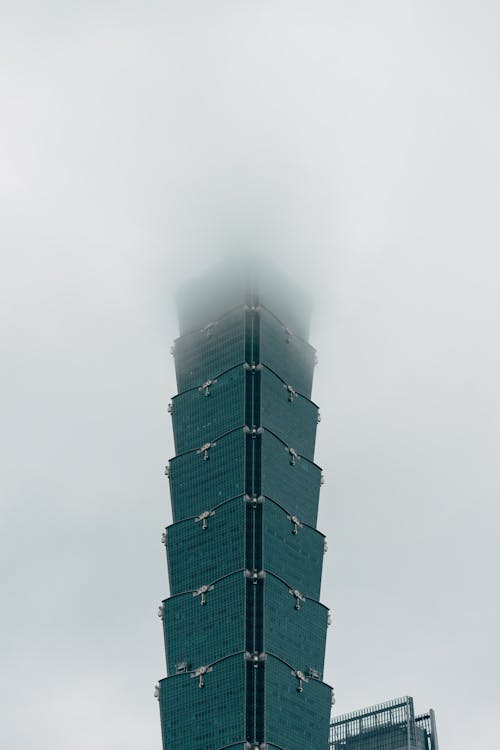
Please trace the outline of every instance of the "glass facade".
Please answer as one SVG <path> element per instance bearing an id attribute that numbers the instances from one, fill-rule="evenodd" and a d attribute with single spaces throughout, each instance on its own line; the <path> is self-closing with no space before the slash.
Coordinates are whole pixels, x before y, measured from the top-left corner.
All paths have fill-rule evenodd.
<path id="1" fill-rule="evenodd" d="M 333 718 L 330 730 L 330 750 L 438 750 L 437 736 L 434 713 L 431 709 L 428 714 L 415 717 L 412 697 L 404 697 Z"/>
<path id="2" fill-rule="evenodd" d="M 171 407 L 176 453 L 167 466 L 174 522 L 164 532 L 171 595 L 161 605 L 168 675 L 157 685 L 164 750 L 316 750 L 327 747 L 332 688 L 322 682 L 328 611 L 319 599 L 325 541 L 316 524 L 322 473 L 313 460 L 319 409 L 310 399 L 316 352 L 303 337 L 309 328 L 290 292 L 288 302 L 282 286 L 280 299 L 273 311 L 270 285 L 235 284 L 226 294 L 211 295 L 198 282 L 195 303 L 190 309 L 188 288 L 180 304 L 182 334 L 173 348 L 179 394 L 173 398 Z"/>

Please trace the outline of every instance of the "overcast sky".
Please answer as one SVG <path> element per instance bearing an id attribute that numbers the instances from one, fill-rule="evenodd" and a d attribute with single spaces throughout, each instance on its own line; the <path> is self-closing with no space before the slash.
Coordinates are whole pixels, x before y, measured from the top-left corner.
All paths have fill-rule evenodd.
<path id="1" fill-rule="evenodd" d="M 2 378 L 1 567 L 0 745 L 7 750 L 159 750 L 161 745 L 158 709 L 152 686 L 165 672 L 161 625 L 155 612 L 168 587 L 161 529 L 170 519 L 168 485 L 162 468 L 174 451 L 167 405 L 176 388 L 170 346 L 178 332 L 172 295 L 179 283 L 230 253 L 269 253 L 317 298 L 311 339 L 320 354 L 313 395 L 322 412 L 316 460 L 325 470 L 319 525 L 329 538 L 322 598 L 333 610 L 325 672 L 337 695 L 337 713 L 405 694 L 413 695 L 419 711 L 435 708 L 442 750 L 493 747 L 498 743 L 499 669 L 499 390 L 500 6 L 496 0 L 324 0 L 52 2 L 3 1 L 0 6 L 0 201 Z"/>

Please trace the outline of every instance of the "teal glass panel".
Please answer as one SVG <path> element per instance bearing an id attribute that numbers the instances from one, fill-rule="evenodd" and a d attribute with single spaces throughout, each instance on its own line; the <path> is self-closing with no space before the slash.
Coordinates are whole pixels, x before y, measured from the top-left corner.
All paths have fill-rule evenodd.
<path id="1" fill-rule="evenodd" d="M 243 427 L 245 420 L 245 372 L 242 365 L 237 367 L 218 377 L 216 382 L 205 388 L 196 388 L 185 392 L 173 398 L 173 411 L 172 415 L 176 453 L 181 453 L 196 448 L 213 439 L 237 427 Z"/>
<path id="2" fill-rule="evenodd" d="M 269 656 L 265 665 L 266 715 L 266 740 L 272 745 L 289 750 L 321 750 L 328 747 L 329 721 L 331 702 L 331 688 L 319 680 L 311 679 L 304 683 L 302 692 L 297 692 L 298 681 L 289 667 L 277 659 Z"/>
<path id="3" fill-rule="evenodd" d="M 205 750 L 240 744 L 245 735 L 245 664 L 243 655 L 239 654 L 213 665 L 212 671 L 204 675 L 204 688 L 199 688 L 199 678 L 188 673 L 175 675 L 160 681 L 160 711 L 164 750 Z"/>
<path id="4" fill-rule="evenodd" d="M 196 331 L 188 334 L 176 340 L 174 350 L 178 390 L 181 392 L 190 388 L 198 387 L 204 382 L 209 379 L 217 378 L 221 373 L 238 364 L 243 364 L 245 359 L 244 352 L 245 339 L 244 332 L 244 310 L 239 309 L 225 316 L 217 323 L 207 330 Z"/>
<path id="5" fill-rule="evenodd" d="M 167 553 L 170 589 L 172 595 L 197 588 L 200 581 L 212 581 L 237 570 L 244 568 L 245 562 L 244 548 L 245 518 L 243 496 L 219 506 L 205 521 L 184 520 L 167 528 Z"/>
<path id="6" fill-rule="evenodd" d="M 328 611 L 324 606 L 316 601 L 308 599 L 298 601 L 290 592 L 291 587 L 295 588 L 292 582 L 290 586 L 270 574 L 266 574 L 264 585 L 264 627 L 265 651 L 281 658 L 307 674 L 309 669 L 314 669 L 322 678 L 324 663 Z"/>
<path id="7" fill-rule="evenodd" d="M 292 515 L 296 515 L 311 526 L 316 526 L 321 474 L 321 469 L 317 466 L 304 458 L 300 458 L 292 465 L 291 457 L 287 448 L 269 432 L 265 432 L 262 436 L 262 494 L 270 497 L 289 510 Z"/>
<path id="8" fill-rule="evenodd" d="M 284 579 L 294 583 L 294 587 L 313 599 L 319 599 L 324 551 L 324 536 L 314 528 L 306 525 L 296 527 L 297 533 L 293 533 L 295 527 L 285 511 L 270 500 L 266 500 L 264 505 L 263 542 L 263 567 Z"/>
<path id="9" fill-rule="evenodd" d="M 293 446 L 298 453 L 312 460 L 314 455 L 318 408 L 315 404 L 304 397 L 289 392 L 286 385 L 273 373 L 264 368 L 261 374 L 262 389 L 261 396 L 261 403 L 262 425 L 276 434 L 286 443 Z"/>
<path id="10" fill-rule="evenodd" d="M 272 315 L 263 308 L 260 317 L 260 358 L 261 362 L 277 373 L 284 381 L 306 397 L 310 398 L 311 394 L 315 355 L 315 349 L 306 342 L 294 335 L 290 335 L 284 326 Z"/>
<path id="11" fill-rule="evenodd" d="M 204 459 L 203 453 L 193 452 L 177 456 L 170 461 L 170 487 L 172 507 L 174 521 L 195 516 L 231 498 L 244 493 L 244 431 L 239 429 L 217 440 L 208 453 L 208 460 Z"/>
<path id="12" fill-rule="evenodd" d="M 164 601 L 163 625 L 165 633 L 168 673 L 174 674 L 179 663 L 187 664 L 187 669 L 194 669 L 203 664 L 211 664 L 222 657 L 244 650 L 245 600 L 245 580 L 242 570 L 214 583 L 212 588 L 205 593 L 203 600 L 201 594 L 196 595 L 191 592 L 172 597 Z M 205 579 L 199 579 L 198 587 L 213 582 Z"/>

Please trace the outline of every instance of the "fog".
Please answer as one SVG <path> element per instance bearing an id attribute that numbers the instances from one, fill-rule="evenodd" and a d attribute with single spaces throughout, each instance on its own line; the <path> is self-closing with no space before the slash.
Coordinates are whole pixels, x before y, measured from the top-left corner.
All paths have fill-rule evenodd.
<path id="1" fill-rule="evenodd" d="M 418 712 L 434 707 L 442 750 L 494 746 L 497 735 L 500 609 L 498 598 L 499 542 L 499 268 L 500 64 L 498 3 L 417 0 L 271 2 L 28 2 L 3 0 L 0 29 L 0 200 L 2 381 L 1 564 L 1 746 L 13 750 L 35 745 L 41 750 L 154 750 L 161 747 L 159 715 L 152 686 L 165 672 L 161 625 L 155 613 L 168 588 L 161 529 L 171 520 L 164 466 L 174 450 L 167 405 L 176 388 L 170 346 L 178 332 L 174 296 L 179 285 L 228 256 L 268 256 L 315 299 L 311 337 L 319 356 L 313 395 L 321 410 L 316 460 L 324 469 L 319 526 L 329 539 L 321 598 L 334 613 L 328 636 L 326 680 L 336 688 L 336 714 L 404 694 L 413 695 Z"/>

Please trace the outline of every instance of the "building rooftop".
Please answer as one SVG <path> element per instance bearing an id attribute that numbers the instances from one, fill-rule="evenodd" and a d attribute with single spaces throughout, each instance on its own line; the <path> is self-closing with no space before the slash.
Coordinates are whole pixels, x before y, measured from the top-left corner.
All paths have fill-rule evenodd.
<path id="1" fill-rule="evenodd" d="M 330 729 L 330 750 L 438 750 L 438 744 L 434 713 L 431 708 L 427 714 L 415 716 L 412 697 L 406 696 L 337 716 L 332 718 Z"/>

